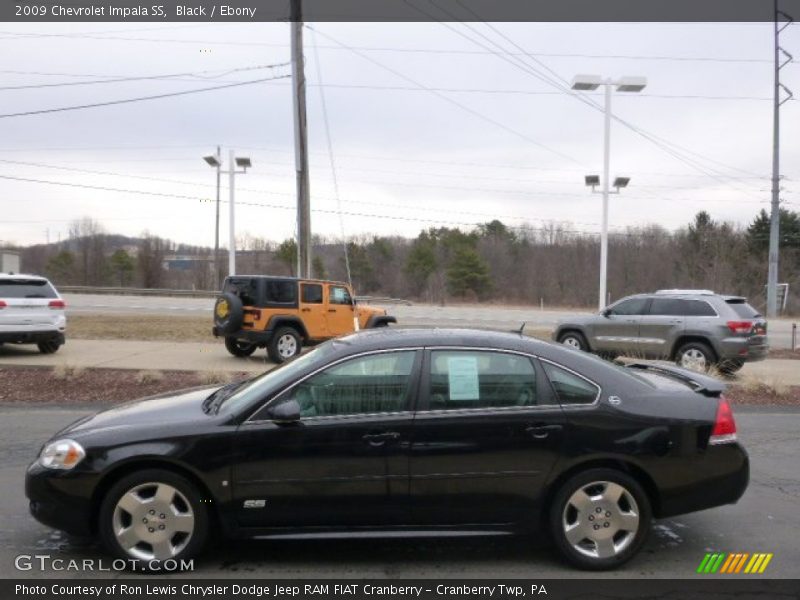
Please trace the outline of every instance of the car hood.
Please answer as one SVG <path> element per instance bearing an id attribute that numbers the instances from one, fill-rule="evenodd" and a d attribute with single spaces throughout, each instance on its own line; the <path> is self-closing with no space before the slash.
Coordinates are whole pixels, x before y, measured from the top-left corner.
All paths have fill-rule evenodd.
<path id="1" fill-rule="evenodd" d="M 193 388 L 146 398 L 121 405 L 86 417 L 74 423 L 58 433 L 57 435 L 80 433 L 117 428 L 138 427 L 149 424 L 163 426 L 173 423 L 184 424 L 209 418 L 202 410 L 202 403 L 210 394 L 221 386 Z"/>

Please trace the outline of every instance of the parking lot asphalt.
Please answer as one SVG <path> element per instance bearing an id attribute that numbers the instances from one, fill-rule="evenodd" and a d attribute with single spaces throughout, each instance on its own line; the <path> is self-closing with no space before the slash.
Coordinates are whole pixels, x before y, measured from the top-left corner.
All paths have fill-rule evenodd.
<path id="1" fill-rule="evenodd" d="M 605 577 L 668 578 L 698 577 L 695 572 L 706 552 L 767 552 L 775 554 L 765 574 L 750 577 L 796 577 L 800 553 L 796 535 L 800 528 L 800 471 L 797 467 L 797 457 L 800 453 L 800 411 L 780 407 L 741 410 L 737 415 L 740 437 L 751 456 L 751 481 L 748 490 L 738 504 L 658 521 L 645 547 L 637 557 L 618 571 L 599 574 Z M 256 541 L 218 544 L 195 562 L 195 577 L 234 578 L 325 578 L 329 577 L 400 578 L 430 577 L 491 578 L 593 577 L 598 575 L 575 571 L 559 562 L 550 547 L 538 536 L 526 537 L 431 539 L 365 539 L 285 541 Z M 44 441 L 58 429 L 93 409 L 89 407 L 74 409 L 0 406 L 2 434 L 0 441 L 0 488 L 3 500 L 0 504 L 0 577 L 39 578 L 63 577 L 77 579 L 88 575 L 79 571 L 16 571 L 15 558 L 20 555 L 43 555 L 65 559 L 103 558 L 110 559 L 96 546 L 80 548 L 69 545 L 61 535 L 37 523 L 28 513 L 23 485 L 24 471 Z M 95 572 L 94 577 L 114 577 L 119 575 L 113 572 Z"/>
<path id="2" fill-rule="evenodd" d="M 67 343 L 55 354 L 45 355 L 39 353 L 35 346 L 15 346 L 7 345 L 0 347 L 0 365 L 33 366 L 55 366 L 61 364 L 85 368 L 114 368 L 144 370 L 173 370 L 251 372 L 257 373 L 273 368 L 274 364 L 266 359 L 266 352 L 262 348 L 249 358 L 238 358 L 231 356 L 220 342 L 153 342 L 141 341 L 68 339 Z M 800 385 L 800 360 L 784 359 L 771 359 L 761 362 L 746 364 L 740 373 L 740 377 L 755 376 L 773 385 Z"/>

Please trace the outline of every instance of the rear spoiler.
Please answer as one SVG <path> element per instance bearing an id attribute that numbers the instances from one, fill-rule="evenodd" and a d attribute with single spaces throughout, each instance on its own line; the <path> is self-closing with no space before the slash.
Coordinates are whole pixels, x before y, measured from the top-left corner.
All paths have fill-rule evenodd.
<path id="1" fill-rule="evenodd" d="M 651 371 L 682 382 L 687 384 L 696 392 L 708 396 L 719 396 L 726 390 L 726 383 L 712 377 L 705 375 L 667 363 L 647 363 L 635 362 L 627 365 L 627 368 Z"/>

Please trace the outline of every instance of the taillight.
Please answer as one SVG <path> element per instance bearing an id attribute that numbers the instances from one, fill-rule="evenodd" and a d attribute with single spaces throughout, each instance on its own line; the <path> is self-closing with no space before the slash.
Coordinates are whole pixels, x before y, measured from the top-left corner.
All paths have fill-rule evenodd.
<path id="1" fill-rule="evenodd" d="M 752 330 L 753 326 L 753 321 L 728 321 L 727 325 L 732 332 L 736 334 L 748 333 Z"/>
<path id="2" fill-rule="evenodd" d="M 709 439 L 709 444 L 712 445 L 734 442 L 737 440 L 736 430 L 736 425 L 732 410 L 728 401 L 723 395 L 720 399 L 717 411 L 715 423 Z"/>
<path id="3" fill-rule="evenodd" d="M 51 300 L 48 305 L 50 309 L 64 309 L 66 305 L 64 301 L 62 300 Z"/>
<path id="4" fill-rule="evenodd" d="M 0 309 L 5 308 L 7 305 L 8 304 L 4 301 L 0 300 Z"/>

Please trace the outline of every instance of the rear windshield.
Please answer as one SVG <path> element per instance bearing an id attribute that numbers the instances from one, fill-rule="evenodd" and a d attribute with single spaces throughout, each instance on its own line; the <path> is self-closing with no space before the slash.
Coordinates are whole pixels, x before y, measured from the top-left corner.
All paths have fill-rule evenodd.
<path id="1" fill-rule="evenodd" d="M 750 319 L 760 317 L 762 316 L 757 311 L 743 299 L 737 298 L 732 299 L 727 299 L 726 302 L 740 318 Z"/>
<path id="2" fill-rule="evenodd" d="M 45 280 L 26 280 L 18 279 L 16 280 L 8 280 L 0 282 L 0 298 L 47 298 L 45 299 L 58 298 L 55 290 L 49 282 Z"/>

